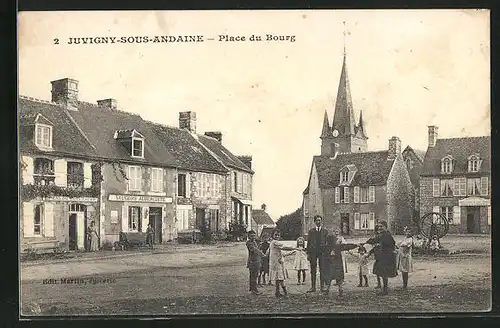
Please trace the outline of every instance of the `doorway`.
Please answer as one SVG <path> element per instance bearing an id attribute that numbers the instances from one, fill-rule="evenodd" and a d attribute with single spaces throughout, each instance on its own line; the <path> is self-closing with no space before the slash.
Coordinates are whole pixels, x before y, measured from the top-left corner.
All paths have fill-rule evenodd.
<path id="1" fill-rule="evenodd" d="M 196 208 L 196 229 L 202 230 L 204 228 L 205 222 L 205 209 L 201 208 Z"/>
<path id="2" fill-rule="evenodd" d="M 348 213 L 341 213 L 341 219 L 340 226 L 341 234 L 344 235 L 348 235 L 350 234 L 349 215 Z"/>
<path id="3" fill-rule="evenodd" d="M 473 207 L 467 207 L 467 233 L 480 233 L 480 207 L 475 206 Z"/>
<path id="4" fill-rule="evenodd" d="M 149 210 L 149 223 L 152 224 L 155 233 L 154 234 L 154 243 L 157 244 L 161 244 L 162 242 L 162 208 L 158 207 L 150 207 Z"/>
<path id="5" fill-rule="evenodd" d="M 86 206 L 82 204 L 69 204 L 68 244 L 70 250 L 84 250 L 89 248 L 88 242 L 86 236 L 87 232 L 86 215 Z"/>
<path id="6" fill-rule="evenodd" d="M 77 217 L 76 213 L 73 213 L 69 215 L 69 249 L 72 250 L 77 250 Z"/>

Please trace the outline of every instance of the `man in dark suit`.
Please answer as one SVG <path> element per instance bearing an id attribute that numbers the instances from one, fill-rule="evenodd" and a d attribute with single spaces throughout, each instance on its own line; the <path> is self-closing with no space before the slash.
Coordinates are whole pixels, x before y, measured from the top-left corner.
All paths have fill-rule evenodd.
<path id="1" fill-rule="evenodd" d="M 316 275 L 318 262 L 319 262 L 320 276 L 320 288 L 323 289 L 324 287 L 324 281 L 322 276 L 323 268 L 323 263 L 322 256 L 324 248 L 325 248 L 328 231 L 322 227 L 322 218 L 319 214 L 314 217 L 314 220 L 316 227 L 309 230 L 307 240 L 307 245 L 306 250 L 308 258 L 310 262 L 311 270 L 311 288 L 308 292 L 316 292 Z"/>
<path id="2" fill-rule="evenodd" d="M 261 265 L 261 258 L 266 255 L 260 250 L 256 241 L 256 232 L 252 230 L 248 232 L 248 239 L 246 245 L 248 250 L 248 254 L 247 267 L 249 270 L 249 283 L 250 287 L 249 289 L 252 294 L 257 295 L 261 294 L 257 288 L 257 280 L 259 273 Z"/>

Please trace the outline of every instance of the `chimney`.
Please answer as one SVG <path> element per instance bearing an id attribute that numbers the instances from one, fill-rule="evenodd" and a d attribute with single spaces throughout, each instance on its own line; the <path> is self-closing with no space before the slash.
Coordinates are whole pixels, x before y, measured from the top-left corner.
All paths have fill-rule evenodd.
<path id="1" fill-rule="evenodd" d="M 401 141 L 398 137 L 394 136 L 390 139 L 389 138 L 388 160 L 392 160 L 396 158 L 398 154 L 401 154 Z"/>
<path id="2" fill-rule="evenodd" d="M 242 161 L 248 168 L 252 169 L 252 156 L 237 156 L 240 161 Z"/>
<path id="3" fill-rule="evenodd" d="M 261 207 L 261 209 L 265 211 L 266 209 L 266 204 L 262 204 Z"/>
<path id="4" fill-rule="evenodd" d="M 428 147 L 434 147 L 438 138 L 438 127 L 436 126 L 428 126 Z"/>
<path id="5" fill-rule="evenodd" d="M 51 81 L 52 87 L 52 102 L 66 106 L 71 108 L 75 107 L 78 100 L 78 81 L 73 79 L 68 78 L 58 79 L 60 80 Z"/>
<path id="6" fill-rule="evenodd" d="M 205 135 L 213 138 L 217 140 L 221 143 L 222 143 L 222 133 L 219 131 L 212 131 L 210 132 L 205 132 Z"/>
<path id="7" fill-rule="evenodd" d="M 98 100 L 97 102 L 98 106 L 104 107 L 113 110 L 117 109 L 117 100 L 112 98 L 107 98 L 109 99 Z"/>
<path id="8" fill-rule="evenodd" d="M 191 111 L 188 111 L 184 112 L 180 112 L 179 115 L 179 128 L 182 129 L 186 129 L 192 133 L 196 134 L 196 113 Z"/>

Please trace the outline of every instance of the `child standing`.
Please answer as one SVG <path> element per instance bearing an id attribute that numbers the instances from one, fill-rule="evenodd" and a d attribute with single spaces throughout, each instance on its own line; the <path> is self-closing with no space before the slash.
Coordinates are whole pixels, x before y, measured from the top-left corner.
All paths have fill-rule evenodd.
<path id="1" fill-rule="evenodd" d="M 369 271 L 368 266 L 368 259 L 369 255 L 367 252 L 366 248 L 363 246 L 359 246 L 357 250 L 358 264 L 358 269 L 359 283 L 357 287 L 368 287 L 368 278 L 367 276 Z M 364 286 L 363 283 L 363 279 L 364 281 Z M 349 252 L 352 254 L 350 251 Z"/>
<path id="2" fill-rule="evenodd" d="M 274 295 L 277 297 L 287 296 L 287 290 L 284 282 L 286 278 L 286 273 L 284 263 L 284 257 L 281 250 L 295 250 L 294 248 L 286 247 L 279 241 L 280 237 L 280 233 L 279 230 L 275 230 L 272 234 L 272 240 L 269 247 L 267 254 L 265 254 L 269 256 L 269 279 L 275 281 L 276 290 Z M 280 293 L 280 286 L 283 291 L 284 295 Z"/>
<path id="3" fill-rule="evenodd" d="M 286 255 L 295 255 L 294 262 L 294 270 L 297 270 L 297 285 L 305 284 L 306 274 L 306 270 L 308 270 L 308 266 L 307 255 L 305 251 L 305 241 L 303 237 L 299 237 L 297 240 L 296 248 L 297 249 Z"/>
<path id="4" fill-rule="evenodd" d="M 262 263 L 258 279 L 258 285 L 264 284 L 265 286 L 266 282 L 266 274 L 269 279 L 269 256 L 264 256 L 266 257 L 262 257 Z M 269 248 L 269 236 L 265 233 L 262 238 L 263 240 L 259 247 L 259 248 L 262 252 L 262 253 L 266 254 Z M 269 285 L 271 285 L 272 284 L 270 278 L 269 281 Z"/>
<path id="5" fill-rule="evenodd" d="M 430 243 L 429 242 L 429 247 L 434 256 L 435 255 L 436 255 L 439 249 L 439 243 L 438 239 L 436 235 L 434 235 Z"/>

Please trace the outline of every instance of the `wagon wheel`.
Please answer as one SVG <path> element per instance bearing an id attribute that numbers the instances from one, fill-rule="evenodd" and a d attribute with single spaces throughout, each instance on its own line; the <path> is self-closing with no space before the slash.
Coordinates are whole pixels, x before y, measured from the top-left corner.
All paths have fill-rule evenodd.
<path id="1" fill-rule="evenodd" d="M 446 235 L 448 231 L 449 227 L 449 223 L 447 219 L 443 214 L 430 212 L 426 214 L 421 218 L 419 227 L 420 233 L 424 236 L 429 239 L 435 234 L 439 240 Z"/>

